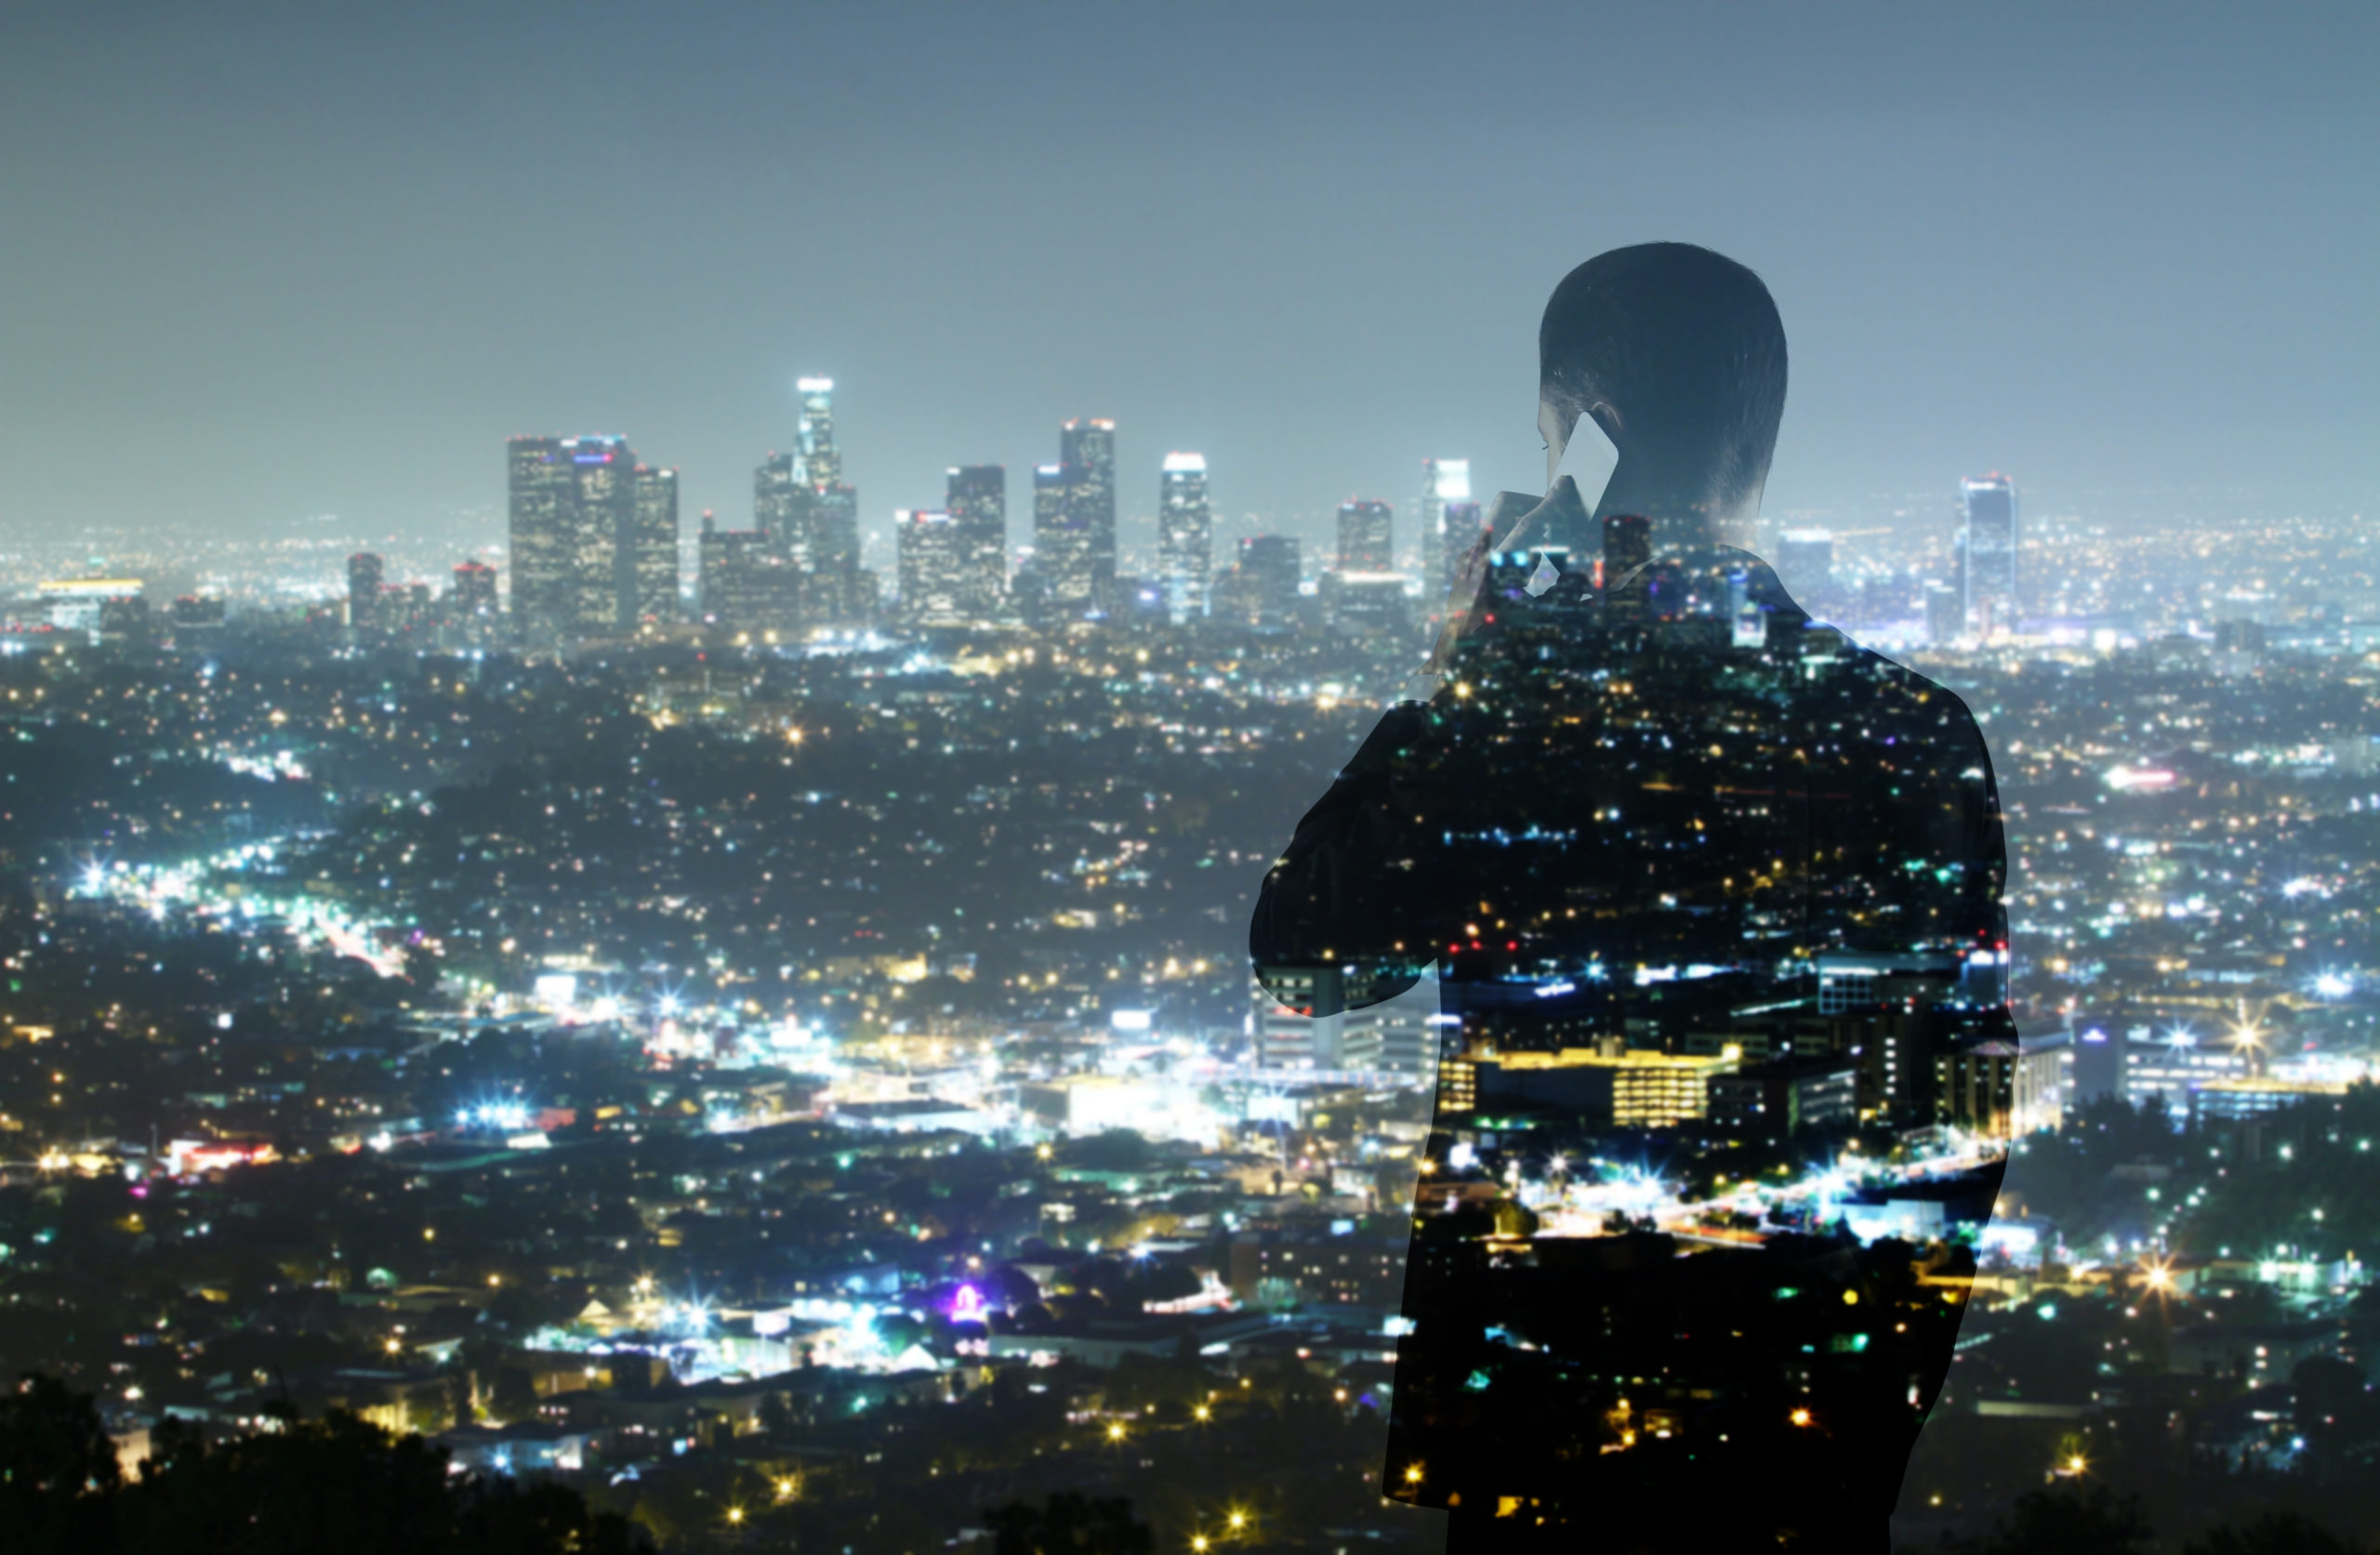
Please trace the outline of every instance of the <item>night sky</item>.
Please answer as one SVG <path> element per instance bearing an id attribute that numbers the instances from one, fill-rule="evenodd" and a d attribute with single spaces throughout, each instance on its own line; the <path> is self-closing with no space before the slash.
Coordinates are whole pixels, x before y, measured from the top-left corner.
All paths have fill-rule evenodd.
<path id="1" fill-rule="evenodd" d="M 1168 448 L 1208 454 L 1222 534 L 1311 525 L 1355 492 L 1411 505 L 1423 455 L 1470 455 L 1482 487 L 1541 483 L 1533 332 L 1548 289 L 1600 249 L 1655 238 L 1701 242 L 1752 265 L 1776 291 L 1793 349 L 1793 383 L 1768 508 L 1849 515 L 1912 493 L 1948 507 L 1960 475 L 2006 469 L 2040 512 L 2153 507 L 2242 492 L 2278 507 L 2361 505 L 2374 490 L 2380 349 L 2380 7 L 1630 6 L 674 6 L 129 7 L 20 0 L 0 34 L 0 530 L 170 521 L 260 534 L 335 512 L 359 533 L 446 524 L 473 508 L 498 533 L 508 433 L 614 431 L 682 472 L 687 511 L 748 523 L 751 466 L 791 440 L 796 375 L 835 376 L 849 470 L 872 529 L 898 507 L 939 506 L 946 464 L 1005 461 L 1016 514 L 1066 415 L 1117 417 L 1122 510 L 1148 514 Z"/>

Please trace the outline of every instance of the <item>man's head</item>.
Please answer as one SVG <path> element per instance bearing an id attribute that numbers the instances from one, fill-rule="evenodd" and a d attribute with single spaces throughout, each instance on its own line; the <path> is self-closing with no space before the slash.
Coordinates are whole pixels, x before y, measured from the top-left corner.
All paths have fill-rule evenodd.
<path id="1" fill-rule="evenodd" d="M 1781 416 L 1787 380 L 1787 347 L 1776 306 L 1759 277 L 1740 264 L 1693 244 L 1657 243 L 1613 250 L 1578 266 L 1554 290 L 1540 323 L 1540 429 L 1546 437 L 1551 472 L 1580 415 L 1592 415 L 1619 452 L 1619 463 L 1597 513 L 1634 512 L 1652 519 L 1661 541 L 1729 540 L 1742 544 L 1757 509 Z"/>

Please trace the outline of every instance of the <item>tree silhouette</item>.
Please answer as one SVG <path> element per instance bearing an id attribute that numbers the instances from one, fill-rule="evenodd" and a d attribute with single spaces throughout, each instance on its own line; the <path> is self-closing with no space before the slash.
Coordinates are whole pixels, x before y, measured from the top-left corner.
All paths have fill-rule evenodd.
<path id="1" fill-rule="evenodd" d="M 2360 1555 L 2364 1547 L 2349 1543 L 2295 1514 L 2270 1514 L 2240 1529 L 2219 1528 L 2184 1547 L 2184 1555 Z"/>
<path id="2" fill-rule="evenodd" d="M 986 1520 L 996 1537 L 995 1555 L 1148 1555 L 1152 1548 L 1151 1529 L 1133 1518 L 1129 1498 L 1091 1499 L 1077 1493 L 1055 1493 L 1039 1509 L 1025 1502 L 1011 1503 L 989 1513 Z"/>
<path id="3" fill-rule="evenodd" d="M 2018 1498 L 2009 1517 L 1980 1539 L 1944 1538 L 1948 1555 L 2146 1555 L 2151 1546 L 2151 1528 L 2135 1496 L 2116 1497 L 2104 1485 L 2083 1493 L 2039 1490 Z"/>
<path id="4" fill-rule="evenodd" d="M 210 1443 L 196 1429 L 169 1418 L 152 1431 L 152 1451 L 137 1480 L 126 1483 L 93 1401 L 46 1377 L 31 1376 L 0 1406 L 0 1526 L 11 1555 L 173 1555 L 204 1549 L 282 1555 L 336 1549 L 346 1555 L 416 1555 L 425 1549 L 471 1555 L 633 1555 L 651 1547 L 621 1517 L 590 1511 L 581 1496 L 561 1484 L 450 1473 L 446 1452 L 416 1435 L 397 1436 L 346 1413 L 307 1422 L 283 1409 L 276 1429 Z"/>

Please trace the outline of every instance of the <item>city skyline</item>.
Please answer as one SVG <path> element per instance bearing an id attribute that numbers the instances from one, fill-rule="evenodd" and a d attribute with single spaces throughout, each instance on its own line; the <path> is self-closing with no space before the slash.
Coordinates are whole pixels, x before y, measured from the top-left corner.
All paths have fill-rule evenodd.
<path id="1" fill-rule="evenodd" d="M 332 512 L 376 534 L 496 505 L 483 450 L 490 437 L 543 428 L 627 428 L 684 471 L 683 510 L 737 517 L 753 452 L 788 446 L 801 370 L 836 376 L 850 416 L 879 429 L 846 471 L 878 533 L 895 510 L 934 507 L 946 464 L 1045 458 L 1042 422 L 1083 405 L 1117 419 L 1133 449 L 1200 448 L 1216 466 L 1219 522 L 1254 512 L 1316 544 L 1348 490 L 1409 499 L 1418 457 L 1464 449 L 1482 493 L 1535 478 L 1534 323 L 1548 288 L 1575 262 L 1617 244 L 1673 236 L 1735 254 L 1767 278 L 1785 314 L 1794 377 L 1767 502 L 1773 510 L 1823 507 L 1997 467 L 2022 469 L 2035 494 L 2257 490 L 2282 503 L 2367 501 L 2373 330 L 2356 257 L 2373 247 L 2371 203 L 2339 199 L 2380 143 L 2372 19 L 2301 12 L 2135 27 L 2122 16 L 1725 17 L 1512 8 L 1438 35 L 1422 11 L 1312 8 L 1289 18 L 1237 9 L 1161 39 L 1132 19 L 1028 7 L 1005 15 L 929 9 L 915 31 L 855 11 L 753 20 L 754 36 L 677 35 L 630 71 L 604 40 L 646 30 L 482 19 L 467 49 L 453 13 L 374 21 L 152 16 L 136 28 L 49 10 L 16 30 L 0 101 L 9 143 L 47 149 L 0 172 L 20 219 L 4 315 L 0 453 L 15 472 L 0 525 L 192 523 L 237 534 Z M 594 154 L 645 202 L 633 234 L 513 194 L 515 167 Z M 1448 78 L 1499 90 L 1388 95 L 1360 127 L 1313 121 L 1297 80 L 1394 81 L 1422 53 Z M 1109 125 L 1061 264 L 1043 263 L 1046 169 L 1085 122 Z M 1422 191 L 1443 191 L 1419 243 L 1348 241 Z M 912 79 L 982 82 L 992 115 L 932 95 L 875 90 L 897 60 Z M 837 65 L 797 101 L 760 65 L 794 46 Z M 1161 44 L 1184 96 L 1143 100 L 1138 62 Z M 970 238 L 964 255 L 911 240 L 924 208 Z M 2003 85 L 1987 98 L 1938 89 L 1950 63 Z M 1031 61 L 1059 34 L 1082 64 L 1051 80 Z M 519 81 L 499 62 L 534 56 L 559 72 Z M 837 157 L 787 156 L 833 129 Z M 1691 59 L 1696 94 L 1660 86 Z M 557 93 L 565 73 L 607 85 Z"/>
<path id="2" fill-rule="evenodd" d="M 119 1555 L 241 1546 L 693 1555 L 770 1548 L 862 1555 L 1532 1555 L 1584 1541 L 1656 1555 L 1739 1548 L 2342 1552 L 2380 1540 L 2380 524 L 2369 165 L 2380 158 L 2380 10 L 1669 0 L 971 5 L 189 9 L 133 0 L 13 15 L 0 59 L 0 1526 Z"/>

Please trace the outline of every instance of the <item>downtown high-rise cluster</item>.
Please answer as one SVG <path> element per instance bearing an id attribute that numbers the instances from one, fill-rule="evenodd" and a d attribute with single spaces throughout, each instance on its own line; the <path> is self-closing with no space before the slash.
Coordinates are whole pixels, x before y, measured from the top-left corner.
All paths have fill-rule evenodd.
<path id="1" fill-rule="evenodd" d="M 1082 416 L 1061 423 L 1055 461 L 1032 467 L 1028 538 L 1011 548 L 1007 468 L 997 463 L 950 467 L 942 507 L 895 512 L 895 600 L 887 607 L 877 573 L 862 565 L 858 494 L 844 479 L 830 377 L 799 378 L 800 414 L 793 450 L 768 455 L 756 468 L 750 525 L 732 528 L 705 511 L 696 540 L 697 581 L 691 610 L 680 600 L 678 471 L 641 465 L 620 436 L 518 437 L 509 443 L 512 639 L 531 647 L 676 627 L 719 629 L 764 642 L 884 624 L 926 629 L 1008 624 L 1046 626 L 1104 619 L 1186 624 L 1211 618 L 1261 628 L 1284 628 L 1304 621 L 1359 635 L 1408 625 L 1413 600 L 1470 541 L 1479 523 L 1465 459 L 1425 460 L 1417 541 L 1425 554 L 1418 574 L 1399 568 L 1392 505 L 1355 496 L 1340 507 L 1335 555 L 1310 584 L 1302 547 L 1291 535 L 1252 534 L 1218 559 L 1206 455 L 1173 450 L 1159 462 L 1154 576 L 1126 576 L 1119 571 L 1117 425 L 1110 418 Z M 351 622 L 360 629 L 393 629 L 422 613 L 402 600 L 385 600 L 375 557 L 359 557 L 350 575 Z M 458 577 L 456 601 L 468 588 L 472 621 L 494 621 L 489 577 Z"/>

